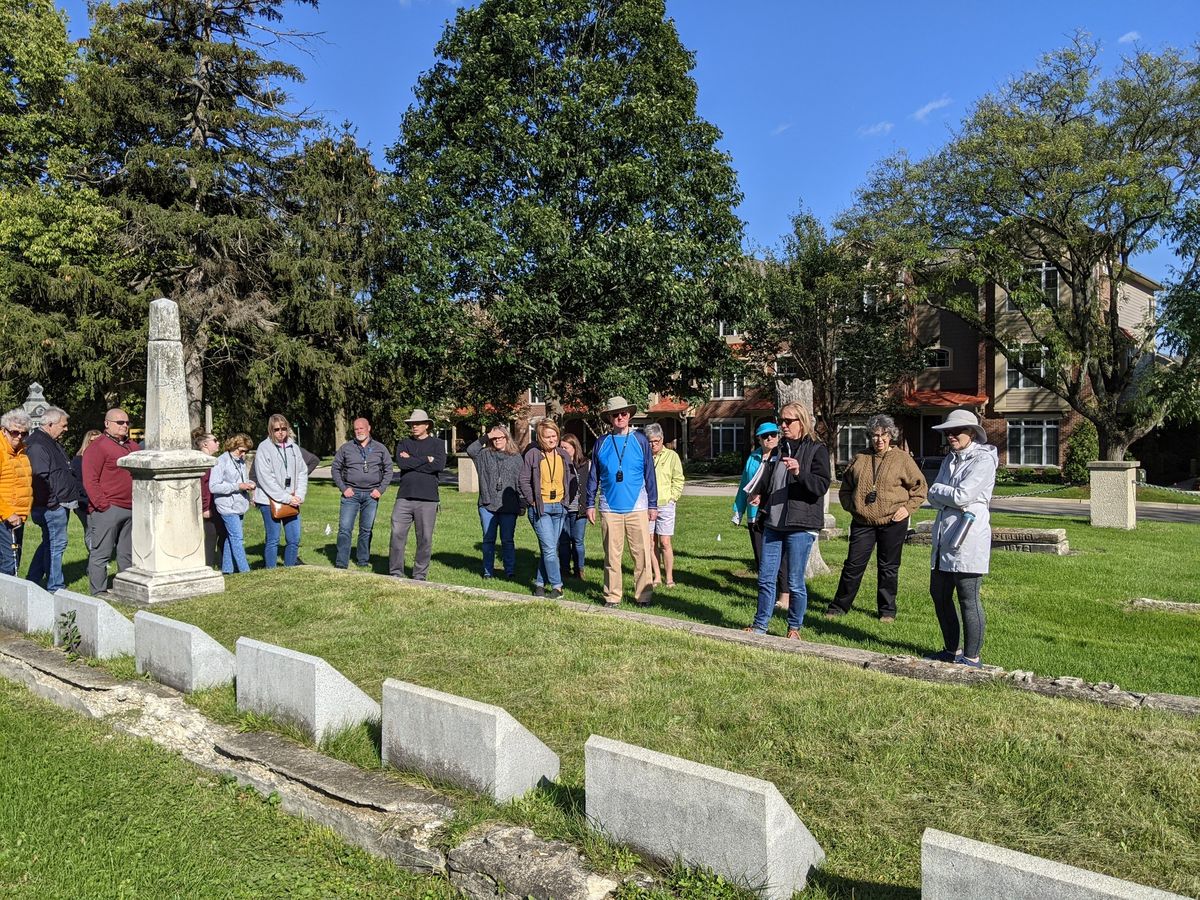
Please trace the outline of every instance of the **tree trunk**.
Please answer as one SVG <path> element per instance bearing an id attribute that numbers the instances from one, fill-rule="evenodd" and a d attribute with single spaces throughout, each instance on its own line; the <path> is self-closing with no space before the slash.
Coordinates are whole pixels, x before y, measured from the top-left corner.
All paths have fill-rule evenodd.
<path id="1" fill-rule="evenodd" d="M 349 438 L 350 431 L 347 412 L 344 406 L 337 406 L 334 411 L 334 428 L 333 443 L 335 451 L 339 447 Z"/>
<path id="2" fill-rule="evenodd" d="M 203 420 L 204 381 L 203 358 L 203 353 L 196 343 L 187 341 L 184 345 L 184 373 L 188 404 L 190 425 L 193 430 L 201 428 Z"/>

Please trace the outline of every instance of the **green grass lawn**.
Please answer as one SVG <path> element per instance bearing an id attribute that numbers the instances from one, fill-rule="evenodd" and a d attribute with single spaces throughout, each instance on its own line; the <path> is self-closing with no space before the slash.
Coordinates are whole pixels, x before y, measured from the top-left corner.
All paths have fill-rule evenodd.
<path id="1" fill-rule="evenodd" d="M 1064 557 L 998 552 L 992 556 L 992 573 L 984 580 L 983 597 L 988 619 L 984 661 L 1004 667 L 1116 683 L 1128 689 L 1200 695 L 1200 615 L 1130 610 L 1125 604 L 1134 597 L 1200 602 L 1200 527 L 1184 524 L 1143 522 L 1132 532 L 1091 528 L 1084 519 L 996 514 L 994 523 L 1020 527 L 1066 527 L 1074 556 Z M 747 568 L 751 559 L 748 532 L 729 523 L 730 501 L 720 497 L 687 497 L 681 502 L 676 540 L 676 589 L 659 591 L 653 613 L 729 627 L 743 627 L 752 619 L 757 587 Z M 874 567 L 867 571 L 854 612 L 840 620 L 826 621 L 820 614 L 834 593 L 848 544 L 837 539 L 819 545 L 833 572 L 810 583 L 806 639 L 891 653 L 919 654 L 942 647 L 928 592 L 928 547 L 907 547 L 901 571 L 897 623 L 886 627 L 874 617 Z M 444 490 L 429 578 L 438 581 L 484 587 L 479 571 L 480 535 L 474 497 Z M 301 557 L 308 565 L 331 566 L 336 536 L 338 499 L 332 486 L 314 485 L 303 513 Z M 599 527 L 588 528 L 588 580 L 566 582 L 569 599 L 601 602 Z M 498 581 L 493 586 L 529 592 L 536 564 L 536 541 L 527 521 L 517 527 L 518 576 L 515 582 Z M 68 587 L 87 592 L 81 532 L 73 518 L 67 567 Z M 373 570 L 386 573 L 391 498 L 382 506 L 374 535 Z M 247 545 L 252 567 L 261 566 L 262 522 L 256 510 L 246 516 Z M 25 566 L 38 540 L 38 530 L 32 527 L 25 544 Z M 239 591 L 248 576 L 234 576 L 229 589 Z M 785 623 L 777 617 L 770 630 L 782 635 Z M 844 527 L 848 518 L 834 504 L 833 511 Z M 633 589 L 627 561 L 626 591 Z M 410 566 L 415 541 L 409 539 Z M 933 517 L 924 509 L 917 520 Z"/>
<path id="2" fill-rule="evenodd" d="M 297 569 L 242 576 L 230 592 L 166 607 L 163 612 L 201 627 L 228 647 L 242 634 L 324 657 L 378 700 L 384 677 L 395 677 L 504 707 L 562 757 L 561 788 L 539 792 L 502 810 L 480 801 L 464 810 L 456 834 L 475 821 L 497 817 L 529 825 L 546 836 L 577 839 L 601 869 L 622 868 L 622 856 L 583 838 L 583 746 L 589 734 L 599 734 L 773 781 L 830 856 L 808 898 L 917 898 L 920 834 L 930 826 L 1184 893 L 1200 892 L 1200 765 L 1200 722 L 1150 711 L 1127 711 L 1032 696 L 1000 686 L 960 687 L 908 681 L 805 657 L 771 653 L 561 608 L 551 601 L 513 605 L 372 577 Z M 378 749 L 365 727 L 328 744 L 326 751 L 369 769 L 380 765 Z M 265 727 L 258 717 L 238 715 L 232 688 L 198 694 L 193 699 L 210 717 L 244 727 Z"/>
<path id="3" fill-rule="evenodd" d="M 1060 487 L 1037 483 L 1015 483 L 995 486 L 994 495 L 998 497 L 1017 496 L 1042 496 L 1054 499 L 1090 500 L 1090 487 L 1086 485 L 1065 485 Z M 1136 498 L 1138 502 L 1170 503 L 1188 505 L 1200 505 L 1200 495 L 1175 491 L 1159 487 L 1149 486 L 1136 488 Z"/>
<path id="4" fill-rule="evenodd" d="M 285 815 L 269 799 L 212 778 L 149 742 L 115 735 L 106 727 L 32 697 L 25 688 L 0 679 L 0 894 L 9 898 L 88 897 L 380 897 L 437 900 L 454 896 L 441 878 L 415 876 L 348 846 L 331 831 Z"/>

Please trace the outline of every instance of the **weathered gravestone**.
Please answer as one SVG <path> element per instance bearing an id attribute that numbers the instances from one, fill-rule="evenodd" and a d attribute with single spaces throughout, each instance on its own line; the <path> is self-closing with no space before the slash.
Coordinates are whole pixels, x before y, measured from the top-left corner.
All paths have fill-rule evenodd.
<path id="1" fill-rule="evenodd" d="M 689 761 L 592 734 L 585 746 L 586 816 L 615 841 L 625 843 L 658 861 L 670 863 L 678 859 L 691 866 L 708 868 L 736 882 L 751 887 L 770 900 L 790 900 L 794 891 L 804 890 L 810 870 L 823 862 L 825 853 L 773 784 L 762 780 Z"/>
<path id="2" fill-rule="evenodd" d="M 192 448 L 178 308 L 174 302 L 163 297 L 150 303 L 145 449 L 131 453 L 117 462 L 133 475 L 132 540 L 133 566 L 115 576 L 112 592 L 130 602 L 149 604 L 223 591 L 225 578 L 205 564 L 199 477 L 216 462 L 213 458 Z"/>
<path id="3" fill-rule="evenodd" d="M 1093 461 L 1088 463 L 1090 488 L 1090 521 L 1093 527 L 1106 527 L 1130 530 L 1136 528 L 1136 473 L 1140 463 L 1136 461 Z"/>
<path id="4" fill-rule="evenodd" d="M 1066 530 L 1061 528 L 1046 529 L 1026 528 L 1018 529 L 1012 528 L 992 527 L 992 550 L 1001 550 L 1019 552 L 1058 555 L 1067 555 L 1070 551 Z M 928 546 L 932 543 L 934 521 L 929 521 L 916 524 L 906 537 L 906 543 Z"/>
<path id="5" fill-rule="evenodd" d="M 99 659 L 105 659 L 134 652 L 135 647 L 133 623 L 104 601 L 63 589 L 53 595 L 55 608 L 54 643 L 61 646 L 70 643 L 73 637 L 69 623 L 73 623 L 79 639 L 79 651 L 82 655 Z"/>
<path id="6" fill-rule="evenodd" d="M 235 670 L 234 655 L 197 626 L 173 620 L 144 611 L 137 611 L 134 616 L 136 669 L 141 674 L 148 674 L 157 681 L 186 693 L 230 683 L 234 680 Z"/>
<path id="7" fill-rule="evenodd" d="M 1178 895 L 929 828 L 923 834 L 921 848 L 922 900 L 1011 900 L 1016 897 L 1025 900 L 1185 900 Z"/>
<path id="8" fill-rule="evenodd" d="M 53 596 L 28 580 L 7 575 L 0 574 L 0 625 L 22 633 L 52 630 L 55 615 Z"/>
<path id="9" fill-rule="evenodd" d="M 383 685 L 382 761 L 398 768 L 410 769 L 488 795 L 502 803 L 522 795 L 532 788 L 558 779 L 559 757 L 502 708 L 389 678 Z"/>

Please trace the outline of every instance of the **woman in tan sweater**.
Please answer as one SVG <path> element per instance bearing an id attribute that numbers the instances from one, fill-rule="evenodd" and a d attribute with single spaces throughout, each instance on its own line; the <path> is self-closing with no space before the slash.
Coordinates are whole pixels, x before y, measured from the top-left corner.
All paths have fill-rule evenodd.
<path id="1" fill-rule="evenodd" d="M 927 483 L 910 455 L 893 444 L 899 437 L 899 430 L 890 416 L 876 415 L 866 422 L 873 451 L 858 454 L 843 476 L 839 491 L 840 504 L 852 517 L 848 557 L 843 567 L 837 591 L 826 613 L 826 618 L 836 618 L 850 612 L 873 548 L 877 546 L 877 604 L 880 621 L 888 623 L 895 621 L 898 572 L 910 515 L 922 505 L 927 496 Z"/>

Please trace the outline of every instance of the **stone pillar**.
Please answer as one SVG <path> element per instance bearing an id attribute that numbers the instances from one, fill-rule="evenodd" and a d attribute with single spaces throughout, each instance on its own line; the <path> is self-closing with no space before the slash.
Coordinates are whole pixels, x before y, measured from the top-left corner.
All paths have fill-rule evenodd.
<path id="1" fill-rule="evenodd" d="M 23 406 L 24 411 L 30 415 L 33 429 L 42 426 L 42 417 L 49 405 L 43 394 L 43 388 L 38 382 L 34 382 L 29 385 L 28 394 Z"/>
<path id="2" fill-rule="evenodd" d="M 477 469 L 474 461 L 467 454 L 460 454 L 457 459 L 458 475 L 458 492 L 463 493 L 479 493 L 479 482 Z"/>
<path id="3" fill-rule="evenodd" d="M 205 565 L 199 476 L 216 462 L 212 457 L 191 448 L 189 412 L 187 403 L 178 308 L 174 302 L 164 298 L 150 303 L 145 448 L 120 459 L 118 465 L 129 470 L 134 480 L 132 520 L 133 566 L 115 576 L 112 592 L 130 602 L 148 604 L 223 591 L 225 578 Z"/>
<path id="4" fill-rule="evenodd" d="M 1090 524 L 1095 527 L 1105 527 L 1129 530 L 1136 528 L 1136 501 L 1135 478 L 1140 463 L 1136 461 L 1094 461 L 1088 463 L 1090 478 Z"/>

